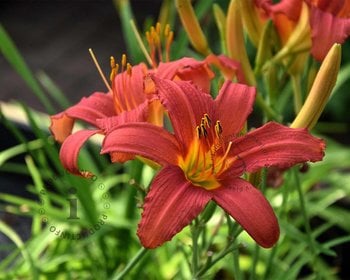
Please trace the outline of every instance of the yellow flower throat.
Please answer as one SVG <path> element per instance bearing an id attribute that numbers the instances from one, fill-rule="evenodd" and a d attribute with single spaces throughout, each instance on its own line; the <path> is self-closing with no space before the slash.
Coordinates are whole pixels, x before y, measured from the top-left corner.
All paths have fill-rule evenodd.
<path id="1" fill-rule="evenodd" d="M 179 158 L 179 165 L 184 172 L 187 179 L 194 185 L 202 187 L 209 190 L 218 188 L 220 185 L 218 178 L 227 168 L 230 164 L 230 159 L 228 158 L 228 154 L 231 148 L 232 142 L 229 142 L 226 148 L 222 135 L 223 130 L 219 120 L 217 120 L 214 126 L 208 114 L 204 114 L 202 119 L 200 125 L 196 126 L 196 131 L 197 137 L 194 138 L 190 145 L 187 155 Z"/>

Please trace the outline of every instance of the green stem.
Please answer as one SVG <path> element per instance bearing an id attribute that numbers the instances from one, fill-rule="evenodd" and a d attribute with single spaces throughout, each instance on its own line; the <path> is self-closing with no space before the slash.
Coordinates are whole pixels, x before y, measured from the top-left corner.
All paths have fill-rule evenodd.
<path id="1" fill-rule="evenodd" d="M 303 192 L 302 189 L 299 178 L 297 169 L 294 168 L 293 171 L 296 185 L 301 209 L 302 215 L 304 222 L 305 229 L 309 240 L 309 244 L 313 254 L 315 256 L 317 251 L 315 247 L 314 241 L 312 235 L 312 231 L 310 226 L 308 214 Z"/>
<path id="2" fill-rule="evenodd" d="M 200 232 L 199 224 L 198 219 L 195 219 L 194 224 L 192 227 L 191 231 L 192 235 L 192 268 L 191 266 L 192 271 L 193 279 L 195 279 L 198 272 L 199 265 L 198 248 L 198 239 Z"/>
<path id="3" fill-rule="evenodd" d="M 240 270 L 239 257 L 239 250 L 234 250 L 233 253 L 233 267 L 234 279 L 239 280 L 243 279 L 242 278 L 242 275 Z"/>
<path id="4" fill-rule="evenodd" d="M 280 121 L 281 119 L 281 117 L 267 104 L 261 95 L 262 94 L 257 94 L 256 96 L 256 100 L 257 104 L 264 112 L 268 118 L 268 119 L 273 120 Z"/>
<path id="5" fill-rule="evenodd" d="M 207 263 L 200 269 L 196 275 L 196 278 L 200 278 L 202 276 L 215 264 L 227 255 L 233 251 L 238 251 L 239 244 L 238 246 L 235 241 L 229 245 L 214 258 L 212 259 L 208 259 Z"/>
<path id="6" fill-rule="evenodd" d="M 127 265 L 124 269 L 124 270 L 114 277 L 111 279 L 116 280 L 123 279 L 138 262 L 144 257 L 149 250 L 143 247 L 142 247 L 129 263 Z"/>
<path id="7" fill-rule="evenodd" d="M 277 248 L 277 246 L 274 246 L 271 251 L 269 255 L 266 268 L 263 279 L 265 280 L 270 279 L 270 275 L 269 275 L 271 271 L 274 259 L 276 254 Z"/>
<path id="8" fill-rule="evenodd" d="M 253 280 L 255 279 L 256 272 L 256 268 L 258 263 L 260 252 L 260 246 L 257 244 L 256 243 L 254 251 L 252 264 L 250 274 L 250 279 Z"/>
<path id="9" fill-rule="evenodd" d="M 300 75 L 296 74 L 298 75 L 292 75 L 291 77 L 293 89 L 294 101 L 294 108 L 295 114 L 298 114 L 303 104 L 302 99 L 301 87 L 300 83 L 301 83 L 300 79 Z"/>

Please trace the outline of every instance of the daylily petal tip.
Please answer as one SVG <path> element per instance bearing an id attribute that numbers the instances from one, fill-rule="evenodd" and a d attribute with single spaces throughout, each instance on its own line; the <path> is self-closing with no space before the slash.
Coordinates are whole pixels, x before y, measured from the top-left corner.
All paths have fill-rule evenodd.
<path id="1" fill-rule="evenodd" d="M 271 248 L 278 242 L 280 234 L 280 230 L 278 225 L 277 223 L 277 227 L 273 228 L 271 231 L 271 235 L 267 238 L 263 240 L 258 243 L 261 247 L 266 248 L 266 249 Z"/>

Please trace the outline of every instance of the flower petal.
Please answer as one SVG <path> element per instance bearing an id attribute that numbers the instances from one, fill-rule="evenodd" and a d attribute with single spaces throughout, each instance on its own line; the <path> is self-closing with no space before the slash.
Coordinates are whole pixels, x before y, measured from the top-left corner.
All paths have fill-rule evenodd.
<path id="1" fill-rule="evenodd" d="M 106 136 L 102 145 L 102 149 L 101 153 L 110 153 L 119 152 L 134 155 L 139 155 L 154 161 L 161 165 L 174 164 L 176 166 L 180 152 L 179 146 L 174 136 L 162 128 L 148 123 L 139 123 L 129 123 L 118 126 Z"/>
<path id="2" fill-rule="evenodd" d="M 270 11 L 273 13 L 282 13 L 286 15 L 289 19 L 296 22 L 299 18 L 301 12 L 302 6 L 303 1 L 299 0 L 283 0 L 278 3 L 270 6 Z"/>
<path id="3" fill-rule="evenodd" d="M 214 65 L 218 68 L 219 68 L 221 72 L 224 76 L 226 80 L 232 80 L 235 78 L 241 83 L 246 83 L 243 71 L 240 63 L 224 55 L 220 55 L 218 56 L 211 54 L 207 56 L 205 60 L 210 64 Z"/>
<path id="4" fill-rule="evenodd" d="M 178 141 L 184 145 L 183 148 L 186 152 L 192 140 L 196 135 L 196 126 L 200 124 L 201 119 L 205 113 L 212 113 L 214 106 L 214 102 L 209 94 L 203 92 L 189 82 L 183 81 L 174 81 L 162 79 L 152 76 L 152 78 L 158 91 L 160 100 L 167 111 L 171 120 L 174 131 L 175 137 L 177 137 Z"/>
<path id="5" fill-rule="evenodd" d="M 218 96 L 215 101 L 217 108 L 218 118 L 221 122 L 223 129 L 223 133 L 224 139 L 231 138 L 239 133 L 247 119 L 248 115 L 252 112 L 256 93 L 255 87 L 251 87 L 241 84 L 233 83 L 229 81 L 226 81 L 221 88 Z"/>
<path id="6" fill-rule="evenodd" d="M 61 113 L 51 116 L 51 124 L 49 128 L 54 138 L 57 142 L 61 143 L 71 134 L 74 124 L 74 119 L 70 117 L 67 116 L 65 112 L 61 112 Z"/>
<path id="7" fill-rule="evenodd" d="M 312 7 L 311 12 L 311 19 L 310 19 L 312 30 L 312 48 L 311 52 L 315 59 L 322 61 L 334 43 L 338 43 L 342 44 L 349 37 L 350 33 L 350 18 L 339 18 L 329 13 L 315 7 Z"/>
<path id="8" fill-rule="evenodd" d="M 82 98 L 80 102 L 70 107 L 65 111 L 55 115 L 51 116 L 51 123 L 50 130 L 56 140 L 61 143 L 65 140 L 67 136 L 71 134 L 75 119 L 78 119 L 86 122 L 96 127 L 97 127 L 96 119 L 103 118 L 115 115 L 112 96 L 113 95 L 97 92 L 90 96 Z"/>
<path id="9" fill-rule="evenodd" d="M 230 151 L 230 156 L 235 157 L 236 160 L 228 171 L 236 175 L 240 175 L 245 171 L 254 172 L 263 167 L 275 166 L 281 168 L 286 168 L 298 163 L 310 161 L 314 162 L 322 159 L 324 155 L 325 144 L 323 140 L 314 137 L 305 129 L 294 129 L 272 122 L 271 122 L 237 139 L 232 142 L 232 147 Z"/>
<path id="10" fill-rule="evenodd" d="M 157 70 L 157 77 L 165 79 L 177 79 L 189 81 L 190 79 L 193 83 L 204 91 L 209 93 L 210 87 L 210 81 L 214 76 L 214 74 L 206 62 L 196 60 L 189 57 L 185 57 L 171 62 L 164 63 L 160 63 Z"/>
<path id="11" fill-rule="evenodd" d="M 204 208 L 211 198 L 211 193 L 203 189 L 192 185 L 185 177 L 182 170 L 176 166 L 167 166 L 159 172 L 152 183 L 150 190 L 145 200 L 144 209 L 137 233 L 143 246 L 147 248 L 154 248 L 161 245 L 170 239 L 192 221 Z"/>
<path id="12" fill-rule="evenodd" d="M 216 189 L 211 191 L 213 194 L 213 200 L 219 205 L 240 224 L 255 241 L 261 246 L 267 248 L 272 247 L 277 241 L 279 237 L 279 227 L 277 219 L 272 208 L 269 203 L 260 191 L 255 188 L 249 183 L 239 178 L 222 181 L 222 187 Z"/>
<path id="13" fill-rule="evenodd" d="M 113 83 L 113 95 L 116 109 L 118 113 L 125 111 L 129 111 L 135 108 L 140 104 L 144 102 L 146 98 L 143 87 L 143 80 L 147 72 L 147 66 L 143 63 L 137 65 L 132 67 L 130 71 L 125 71 L 115 76 Z"/>
<path id="14" fill-rule="evenodd" d="M 133 122 L 146 122 L 148 117 L 148 110 L 149 102 L 150 101 L 146 100 L 134 109 L 130 111 L 125 111 L 117 115 L 111 117 L 107 117 L 102 119 L 98 119 L 97 118 L 96 123 L 99 128 L 104 131 L 104 134 L 107 134 L 113 130 L 118 126 L 126 123 Z"/>
<path id="15" fill-rule="evenodd" d="M 70 173 L 78 175 L 85 177 L 90 177 L 92 174 L 88 172 L 83 172 L 79 171 L 78 164 L 78 158 L 79 152 L 84 143 L 92 136 L 100 132 L 99 130 L 81 130 L 67 137 L 63 143 L 61 147 L 59 156 L 62 163 L 65 169 L 67 169 Z"/>

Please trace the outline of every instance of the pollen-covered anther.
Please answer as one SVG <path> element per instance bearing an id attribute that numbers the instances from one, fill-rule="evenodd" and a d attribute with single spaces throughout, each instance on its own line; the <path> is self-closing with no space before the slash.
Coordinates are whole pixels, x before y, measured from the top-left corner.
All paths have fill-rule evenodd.
<path id="1" fill-rule="evenodd" d="M 168 23 L 163 29 L 161 24 L 158 22 L 155 26 L 151 26 L 149 30 L 145 34 L 149 47 L 149 54 L 152 62 L 152 66 L 156 68 L 159 63 L 164 61 L 169 63 L 170 59 L 170 47 L 172 43 L 174 35 L 170 28 L 170 26 Z M 165 59 L 163 58 L 165 55 Z"/>
<path id="2" fill-rule="evenodd" d="M 115 77 L 118 73 L 119 66 L 120 65 L 116 64 L 115 59 L 112 55 L 110 58 L 110 68 L 111 66 L 110 80 L 113 86 L 113 82 Z"/>
<path id="3" fill-rule="evenodd" d="M 121 62 L 122 70 L 121 71 L 123 72 L 127 64 L 127 58 L 125 54 L 123 54 L 122 57 Z"/>
<path id="4" fill-rule="evenodd" d="M 216 121 L 216 123 L 214 129 L 215 127 L 215 133 L 217 137 L 217 138 L 221 138 L 222 131 L 223 131 L 220 121 Z"/>
<path id="5" fill-rule="evenodd" d="M 132 74 L 132 67 L 130 63 L 127 63 L 127 67 L 126 68 L 127 74 L 131 76 Z"/>
<path id="6" fill-rule="evenodd" d="M 201 135 L 205 138 L 209 137 L 208 136 L 208 134 L 207 129 L 206 129 L 204 124 L 201 124 L 200 127 Z"/>

